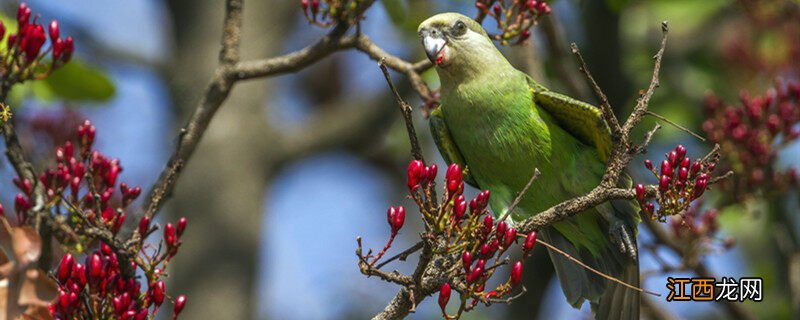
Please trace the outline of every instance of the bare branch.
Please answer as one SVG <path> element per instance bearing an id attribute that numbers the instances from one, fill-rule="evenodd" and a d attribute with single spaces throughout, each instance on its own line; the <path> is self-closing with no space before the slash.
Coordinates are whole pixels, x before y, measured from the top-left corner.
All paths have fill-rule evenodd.
<path id="1" fill-rule="evenodd" d="M 614 114 L 608 99 L 591 74 L 576 44 L 572 42 L 571 47 L 572 54 L 575 54 L 577 60 L 580 66 L 579 68 L 585 75 L 600 102 L 600 107 L 603 116 L 611 131 L 612 137 L 612 141 L 617 142 L 622 133 L 622 129 L 620 126 L 619 121 Z"/>
<path id="2" fill-rule="evenodd" d="M 538 177 L 540 174 L 540 170 L 539 172 L 538 168 L 534 170 L 534 174 L 531 177 L 528 182 L 525 186 L 517 195 L 511 204 L 508 208 L 506 212 L 498 221 L 502 221 L 506 220 L 511 213 L 519 204 L 521 200 L 533 183 Z"/>
<path id="3" fill-rule="evenodd" d="M 376 266 L 377 269 L 381 269 L 384 266 L 393 261 L 398 259 L 401 261 L 405 261 L 410 255 L 419 250 L 423 248 L 423 241 L 419 241 L 413 246 L 394 256 L 387 259 L 381 263 Z"/>
<path id="4" fill-rule="evenodd" d="M 642 288 L 637 287 L 610 276 L 591 267 L 554 246 L 542 240 L 536 241 L 545 246 L 549 249 L 563 256 L 584 268 L 608 280 L 615 282 L 635 291 L 641 292 L 649 294 L 656 296 L 661 296 L 660 294 L 642 289 Z"/>
<path id="5" fill-rule="evenodd" d="M 673 126 L 691 135 L 704 142 L 706 141 L 706 139 L 700 135 L 683 126 L 680 125 L 652 111 L 648 110 L 645 114 L 652 116 Z"/>
<path id="6" fill-rule="evenodd" d="M 411 152 L 414 158 L 424 162 L 424 160 L 416 133 L 413 125 L 412 114 L 413 110 L 411 106 L 403 100 L 391 79 L 385 59 L 381 59 L 379 65 L 398 105 L 399 105 L 405 121 L 410 143 L 411 143 Z"/>
<path id="7" fill-rule="evenodd" d="M 231 66 L 239 61 L 239 50 L 241 34 L 243 0 L 226 0 L 225 17 L 223 31 L 222 44 L 219 58 L 220 64 L 224 65 Z"/>

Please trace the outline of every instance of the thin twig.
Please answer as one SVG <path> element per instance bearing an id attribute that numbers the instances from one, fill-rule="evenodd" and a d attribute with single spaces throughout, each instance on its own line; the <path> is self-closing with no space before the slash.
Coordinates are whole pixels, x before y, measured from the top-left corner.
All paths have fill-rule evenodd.
<path id="1" fill-rule="evenodd" d="M 645 293 L 650 294 L 654 296 L 662 296 L 658 293 L 649 291 L 632 285 L 615 278 L 597 270 L 589 266 L 584 263 L 552 245 L 546 242 L 541 240 L 537 240 L 537 242 L 558 253 L 570 260 L 574 262 L 584 268 L 602 277 L 636 291 Z"/>
<path id="2" fill-rule="evenodd" d="M 413 110 L 411 106 L 407 103 L 404 100 L 399 93 L 392 80 L 387 67 L 385 59 L 381 58 L 379 65 L 399 107 L 403 115 L 411 146 L 411 152 L 413 157 L 418 160 L 425 162 L 421 150 L 413 124 L 412 114 Z"/>
<path id="3" fill-rule="evenodd" d="M 522 190 L 520 191 L 507 209 L 505 213 L 502 215 L 498 221 L 505 221 L 514 209 L 518 206 L 522 199 L 534 182 L 538 177 L 540 175 L 540 171 L 535 167 L 534 173 L 529 180 Z"/>
<path id="4" fill-rule="evenodd" d="M 379 264 L 374 268 L 380 269 L 384 266 L 393 261 L 398 259 L 401 261 L 405 261 L 407 258 L 409 256 L 423 247 L 423 242 L 421 241 L 419 242 L 418 242 L 413 246 L 394 256 L 393 256 Z"/>
<path id="5" fill-rule="evenodd" d="M 694 132 L 689 129 L 674 122 L 654 112 L 647 109 L 646 114 L 652 116 L 673 126 L 680 130 L 681 130 L 691 135 L 704 142 L 706 141 L 706 139 L 700 135 Z"/>
<path id="6" fill-rule="evenodd" d="M 634 148 L 633 147 L 632 153 L 646 153 L 647 148 L 651 142 L 653 137 L 657 130 L 661 128 L 660 124 L 656 123 L 653 129 L 652 129 L 645 134 L 645 137 L 642 143 Z"/>
<path id="7" fill-rule="evenodd" d="M 599 86 L 591 74 L 576 44 L 572 42 L 570 46 L 573 54 L 575 54 L 577 60 L 580 66 L 579 69 L 583 72 L 600 102 L 600 108 L 604 119 L 608 125 L 612 135 L 612 141 L 616 142 L 622 134 L 622 129 L 620 126 L 619 121 L 614 114 L 612 108 L 606 95 Z"/>

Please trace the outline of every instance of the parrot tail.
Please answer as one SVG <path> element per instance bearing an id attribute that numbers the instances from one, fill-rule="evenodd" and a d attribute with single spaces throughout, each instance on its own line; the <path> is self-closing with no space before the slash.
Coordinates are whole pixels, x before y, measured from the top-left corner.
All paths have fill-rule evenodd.
<path id="1" fill-rule="evenodd" d="M 601 320 L 610 319 L 640 319 L 640 292 L 634 290 L 616 282 L 608 281 L 608 286 L 605 292 L 601 297 L 597 304 L 592 303 L 592 308 L 595 315 L 595 319 Z M 638 260 L 627 259 L 629 263 L 625 266 L 620 280 L 635 287 L 640 287 L 639 268 Z"/>
<path id="2" fill-rule="evenodd" d="M 593 312 L 596 320 L 617 319 L 639 319 L 640 293 L 613 281 L 608 280 L 570 260 L 558 253 L 548 250 L 563 291 L 569 303 L 576 308 L 580 308 L 586 300 L 590 301 Z M 595 257 L 587 250 L 581 250 L 576 247 L 556 230 L 551 227 L 543 230 L 540 234 L 544 240 L 575 258 L 607 275 L 614 277 L 630 285 L 639 287 L 639 266 L 638 259 L 633 259 L 629 256 L 610 246 L 599 257 Z"/>

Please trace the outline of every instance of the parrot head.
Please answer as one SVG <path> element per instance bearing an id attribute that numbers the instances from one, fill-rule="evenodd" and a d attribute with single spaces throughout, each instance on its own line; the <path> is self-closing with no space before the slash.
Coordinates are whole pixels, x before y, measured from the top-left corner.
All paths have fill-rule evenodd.
<path id="1" fill-rule="evenodd" d="M 427 56 L 436 66 L 440 74 L 445 73 L 451 76 L 462 78 L 481 73 L 481 69 L 508 64 L 505 59 L 492 42 L 487 33 L 479 23 L 468 17 L 458 13 L 441 13 L 433 16 L 422 22 L 417 29 Z"/>

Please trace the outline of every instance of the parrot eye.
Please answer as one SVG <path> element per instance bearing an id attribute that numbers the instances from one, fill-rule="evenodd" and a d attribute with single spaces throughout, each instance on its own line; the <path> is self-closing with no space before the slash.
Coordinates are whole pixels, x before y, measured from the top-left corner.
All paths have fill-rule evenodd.
<path id="1" fill-rule="evenodd" d="M 463 35 L 467 31 L 467 27 L 463 21 L 457 21 L 453 27 L 453 34 L 457 36 Z"/>

